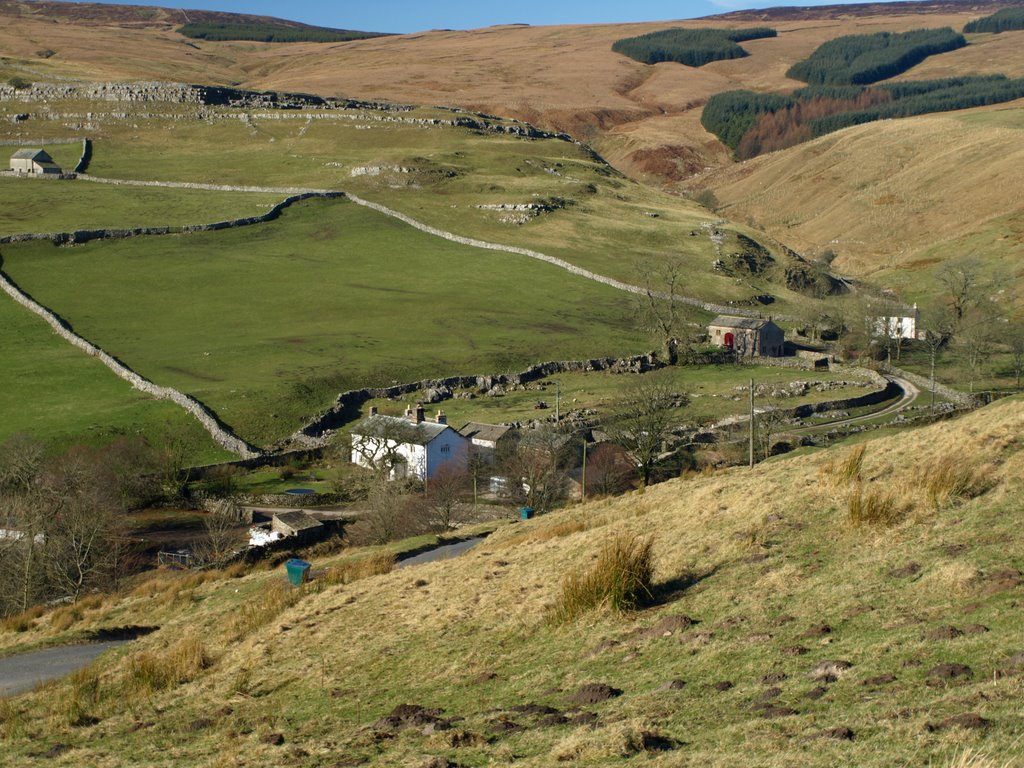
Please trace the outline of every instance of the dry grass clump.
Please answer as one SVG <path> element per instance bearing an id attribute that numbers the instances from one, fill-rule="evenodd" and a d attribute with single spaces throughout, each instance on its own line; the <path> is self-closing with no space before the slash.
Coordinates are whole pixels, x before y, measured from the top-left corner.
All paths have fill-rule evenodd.
<path id="1" fill-rule="evenodd" d="M 314 584 L 321 587 L 348 584 L 366 578 L 391 572 L 394 568 L 396 563 L 396 556 L 391 553 L 382 552 L 374 554 L 327 568 L 324 572 L 315 579 Z"/>
<path id="2" fill-rule="evenodd" d="M 658 733 L 657 730 L 640 722 L 635 721 L 616 724 L 595 730 L 588 727 L 579 728 L 554 745 L 550 753 L 552 760 L 557 762 L 578 761 L 591 761 L 628 758 L 643 752 L 652 752 L 661 751 L 670 740 Z"/>
<path id="3" fill-rule="evenodd" d="M 953 456 L 946 456 L 934 463 L 926 466 L 918 482 L 932 508 L 938 509 L 958 500 L 978 495 L 984 488 L 984 483 L 975 465 Z"/>
<path id="4" fill-rule="evenodd" d="M 191 600 L 196 588 L 207 582 L 225 577 L 225 572 L 217 570 L 203 570 L 184 573 L 177 571 L 164 571 L 140 584 L 130 592 L 130 596 L 150 599 L 155 601 L 158 606 L 166 606 Z M 227 574 L 234 577 L 234 573 L 230 568 Z"/>
<path id="5" fill-rule="evenodd" d="M 6 739 L 12 739 L 20 735 L 23 731 L 25 724 L 25 720 L 22 711 L 18 708 L 13 700 L 5 698 L 0 698 L 0 736 Z"/>
<path id="6" fill-rule="evenodd" d="M 909 511 L 909 505 L 894 491 L 873 487 L 865 488 L 862 483 L 858 483 L 850 494 L 847 504 L 847 519 L 854 526 L 888 527 L 895 525 L 903 520 Z"/>
<path id="7" fill-rule="evenodd" d="M 836 485 L 844 485 L 853 483 L 860 480 L 864 457 L 866 452 L 866 443 L 857 446 L 846 454 L 822 465 L 819 472 L 823 476 L 830 479 Z"/>
<path id="8" fill-rule="evenodd" d="M 141 651 L 128 659 L 128 670 L 124 683 L 125 693 L 150 693 L 168 689 L 194 679 L 211 664 L 203 643 L 196 635 L 190 633 L 183 636 L 164 649 L 157 651 Z"/>
<path id="9" fill-rule="evenodd" d="M 949 759 L 943 763 L 943 768 L 1015 768 L 1021 765 L 1021 761 L 1013 760 L 996 760 L 983 753 L 978 752 L 968 746 L 955 754 Z"/>
<path id="10" fill-rule="evenodd" d="M 240 640 L 255 630 L 268 624 L 286 610 L 297 603 L 303 594 L 301 589 L 293 588 L 286 583 L 277 582 L 268 587 L 259 597 L 245 603 L 238 609 L 228 627 L 229 634 L 233 640 Z"/>
<path id="11" fill-rule="evenodd" d="M 607 540 L 598 556 L 597 561 L 589 568 L 570 573 L 563 581 L 561 594 L 553 609 L 553 620 L 557 623 L 569 622 L 589 611 L 600 608 L 622 611 L 635 609 L 643 600 L 651 597 L 653 578 L 653 539 L 623 532 Z"/>
<path id="12" fill-rule="evenodd" d="M 41 605 L 35 605 L 21 613 L 6 617 L 0 623 L 0 630 L 7 632 L 17 632 L 19 633 L 27 631 L 35 625 L 35 620 L 41 617 L 45 612 L 45 608 Z"/>

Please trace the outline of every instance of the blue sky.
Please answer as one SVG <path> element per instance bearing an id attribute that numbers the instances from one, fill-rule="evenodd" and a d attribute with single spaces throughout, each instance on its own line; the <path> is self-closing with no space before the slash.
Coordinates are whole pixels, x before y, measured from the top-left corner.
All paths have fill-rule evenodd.
<path id="1" fill-rule="evenodd" d="M 526 23 L 534 25 L 670 20 L 692 18 L 746 8 L 760 8 L 781 5 L 820 5 L 841 3 L 846 0 L 804 0 L 795 3 L 773 0 L 635 0 L 631 2 L 604 0 L 423 0 L 293 0 L 286 2 L 275 0 L 187 0 L 185 7 L 275 16 L 324 26 L 382 32 L 410 32 L 441 28 L 467 29 L 507 23 Z M 131 0 L 132 4 L 174 7 L 168 0 Z"/>

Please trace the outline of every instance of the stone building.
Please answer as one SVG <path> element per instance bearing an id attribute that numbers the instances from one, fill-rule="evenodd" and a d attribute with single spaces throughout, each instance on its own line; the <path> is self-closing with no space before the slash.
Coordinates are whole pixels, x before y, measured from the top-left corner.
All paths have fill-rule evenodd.
<path id="1" fill-rule="evenodd" d="M 55 164 L 50 156 L 43 149 L 19 149 L 10 157 L 10 170 L 21 175 L 58 175 L 62 173 L 61 168 Z"/>
<path id="2" fill-rule="evenodd" d="M 739 355 L 749 357 L 776 357 L 784 355 L 784 331 L 769 319 L 739 317 L 720 315 L 709 324 L 708 330 L 710 342 L 716 346 L 735 351 Z"/>
<path id="3" fill-rule="evenodd" d="M 443 411 L 439 411 L 434 421 L 425 420 L 423 407 L 419 405 L 414 409 L 407 409 L 404 418 L 379 414 L 372 408 L 369 416 L 353 429 L 351 436 L 352 446 L 351 461 L 357 465 L 379 469 L 387 469 L 391 480 L 410 477 L 422 480 L 431 478 L 444 467 L 457 471 L 463 471 L 467 468 L 470 441 L 449 425 Z"/>

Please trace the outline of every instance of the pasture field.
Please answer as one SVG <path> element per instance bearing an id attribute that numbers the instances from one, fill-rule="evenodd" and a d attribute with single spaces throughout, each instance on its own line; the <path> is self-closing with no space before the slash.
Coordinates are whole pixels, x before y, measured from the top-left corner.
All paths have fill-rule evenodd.
<path id="1" fill-rule="evenodd" d="M 420 232 L 393 219 L 345 201 L 310 200 L 288 209 L 276 222 L 226 231 L 93 242 L 69 248 L 43 243 L 18 244 L 5 249 L 5 270 L 24 290 L 65 317 L 77 331 L 147 377 L 195 396 L 247 439 L 268 443 L 290 434 L 343 389 L 440 375 L 489 373 L 519 369 L 537 360 L 582 358 L 643 352 L 654 343 L 635 329 L 629 295 L 528 258 L 458 245 Z"/>
<path id="2" fill-rule="evenodd" d="M 772 293 L 778 299 L 774 312 L 808 300 L 759 274 L 738 279 L 712 271 L 714 259 L 735 249 L 734 232 L 746 234 L 778 253 L 778 244 L 743 225 L 727 222 L 684 198 L 668 195 L 628 180 L 580 145 L 556 139 L 531 139 L 462 127 L 381 122 L 379 113 L 351 111 L 324 113 L 285 112 L 277 118 L 219 119 L 209 122 L 147 118 L 144 131 L 124 121 L 107 120 L 97 135 L 90 173 L 102 177 L 241 185 L 292 186 L 349 191 L 455 234 L 538 250 L 617 279 L 636 282 L 638 266 L 672 259 L 686 272 L 682 292 L 713 301 L 741 301 L 759 293 Z M 398 113 L 401 120 L 453 119 L 454 114 L 434 109 Z M 482 206 L 546 205 L 537 215 Z M 725 242 L 716 246 L 705 227 L 716 223 L 726 234 Z M 380 169 L 380 173 L 359 173 L 366 168 Z"/>
<path id="3" fill-rule="evenodd" d="M 27 233 L 48 233 L 101 228 L 127 228 L 145 226 L 179 226 L 213 222 L 262 214 L 282 199 L 284 195 L 153 188 L 120 187 L 71 181 L 57 181 L 0 177 L 0 236 Z"/>
<path id="4" fill-rule="evenodd" d="M 759 388 L 782 390 L 795 382 L 808 382 L 813 386 L 803 395 L 773 400 L 772 406 L 789 408 L 804 404 L 858 396 L 872 391 L 870 387 L 857 385 L 854 378 L 840 371 L 819 371 L 727 364 L 719 365 L 670 367 L 638 375 L 602 372 L 560 373 L 497 397 L 478 396 L 472 399 L 455 398 L 425 406 L 429 417 L 438 409 L 444 409 L 449 424 L 457 428 L 470 421 L 495 424 L 515 421 L 524 422 L 554 416 L 556 387 L 560 390 L 560 412 L 562 416 L 574 410 L 595 409 L 600 417 L 608 414 L 616 399 L 642 383 L 662 385 L 676 392 L 689 394 L 690 403 L 678 411 L 682 422 L 693 425 L 704 424 L 747 412 L 747 388 L 751 378 L 755 383 L 758 407 L 767 403 Z M 381 399 L 369 401 L 360 409 L 363 416 L 371 406 L 377 406 L 382 414 L 401 415 L 405 403 L 416 403 L 416 394 L 396 401 Z M 813 388 L 815 382 L 849 381 L 850 386 L 819 392 Z M 534 407 L 539 400 L 545 402 L 549 408 L 538 410 Z"/>
<path id="5" fill-rule="evenodd" d="M 102 445 L 122 436 L 143 436 L 155 441 L 168 429 L 181 430 L 193 437 L 198 447 L 193 459 L 197 462 L 221 460 L 230 457 L 212 442 L 206 432 L 179 407 L 169 402 L 156 400 L 133 389 L 96 360 L 89 357 L 54 334 L 41 319 L 29 313 L 4 295 L 0 295 L 0 346 L 4 363 L 0 367 L 0 442 L 18 432 L 28 432 L 58 449 L 76 443 Z"/>

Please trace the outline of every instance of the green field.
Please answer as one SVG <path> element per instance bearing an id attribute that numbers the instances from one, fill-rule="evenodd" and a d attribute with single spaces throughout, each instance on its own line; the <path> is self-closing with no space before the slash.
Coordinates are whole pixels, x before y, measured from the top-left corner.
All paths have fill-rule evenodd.
<path id="1" fill-rule="evenodd" d="M 46 324 L 4 295 L 0 295 L 0 346 L 3 350 L 3 363 L 0 367 L 0 441 L 18 432 L 28 432 L 58 448 L 77 443 L 101 445 L 121 436 L 139 435 L 154 438 L 169 427 L 192 432 L 201 447 L 194 458 L 197 462 L 224 459 L 228 455 L 217 448 L 198 424 L 179 407 L 168 402 L 155 400 L 133 389 L 104 366 L 52 333 Z"/>
<path id="2" fill-rule="evenodd" d="M 521 368 L 536 361 L 642 352 L 653 343 L 634 329 L 628 295 L 524 257 L 461 246 L 421 233 L 393 219 L 343 201 L 318 201 L 293 206 L 274 223 L 220 232 L 96 242 L 62 249 L 46 243 L 21 244 L 4 249 L 5 269 L 22 288 L 71 322 L 75 330 L 152 380 L 192 394 L 248 439 L 269 442 L 287 436 L 344 388 L 442 375 L 488 373 Z"/>
<path id="3" fill-rule="evenodd" d="M 209 191 L 107 186 L 83 182 L 8 178 L 0 178 L 0 236 L 15 234 L 65 232 L 84 229 L 125 228 L 148 226 L 178 226 L 213 222 L 262 214 L 282 199 L 284 195 L 214 192 Z"/>

